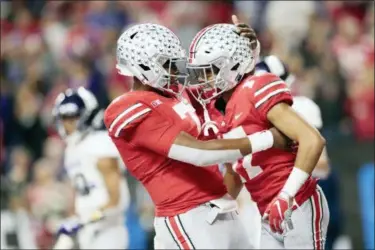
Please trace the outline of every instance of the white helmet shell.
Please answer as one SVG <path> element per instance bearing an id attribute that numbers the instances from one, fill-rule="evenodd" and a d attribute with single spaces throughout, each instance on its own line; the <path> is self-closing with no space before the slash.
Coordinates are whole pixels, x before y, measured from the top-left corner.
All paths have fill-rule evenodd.
<path id="1" fill-rule="evenodd" d="M 251 72 L 254 68 L 259 55 L 259 51 L 260 47 L 258 42 L 257 49 L 251 50 L 250 39 L 240 36 L 236 26 L 229 24 L 216 24 L 207 27 L 200 31 L 194 38 L 190 46 L 189 53 L 189 63 L 188 68 L 191 70 L 201 70 L 208 66 L 205 70 L 209 69 L 215 71 L 213 68 L 216 68 L 215 79 L 211 80 L 205 79 L 203 84 L 209 85 L 215 89 L 215 93 L 213 97 L 233 88 L 240 82 L 244 74 Z M 201 80 L 196 82 L 192 81 L 191 84 L 201 83 Z"/>
<path id="2" fill-rule="evenodd" d="M 168 81 L 166 81 L 171 74 L 162 66 L 169 60 L 171 63 L 171 60 L 180 59 L 186 62 L 186 54 L 179 39 L 172 31 L 165 27 L 157 24 L 146 23 L 135 25 L 126 30 L 119 38 L 117 42 L 117 62 L 116 67 L 121 75 L 133 76 L 140 80 L 144 84 L 165 90 L 167 87 Z"/>

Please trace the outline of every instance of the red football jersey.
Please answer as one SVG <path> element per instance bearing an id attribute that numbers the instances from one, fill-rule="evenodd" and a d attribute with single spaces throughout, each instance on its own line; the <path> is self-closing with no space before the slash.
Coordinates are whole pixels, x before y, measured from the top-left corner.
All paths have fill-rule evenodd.
<path id="1" fill-rule="evenodd" d="M 110 135 L 130 173 L 144 185 L 151 197 L 156 207 L 156 216 L 173 216 L 187 211 L 201 204 L 223 196 L 227 192 L 217 166 L 207 167 L 199 167 L 168 158 L 168 152 L 178 134 L 183 130 L 196 138 L 200 133 L 200 121 L 187 98 L 182 102 L 174 98 L 165 97 L 153 92 L 145 91 L 136 91 L 124 94 L 112 102 L 106 110 L 104 120 Z"/>
<path id="2" fill-rule="evenodd" d="M 224 137 L 240 137 L 269 129 L 274 126 L 267 120 L 267 112 L 275 105 L 282 102 L 292 105 L 293 100 L 287 85 L 279 78 L 271 73 L 259 76 L 250 76 L 244 79 L 235 90 L 227 104 L 225 115 L 225 122 L 231 132 Z M 296 156 L 296 152 L 289 152 L 272 148 L 244 157 L 238 164 L 234 164 L 234 170 L 241 175 L 245 183 L 247 189 L 258 206 L 260 213 L 263 214 L 267 206 L 272 200 L 282 189 L 294 165 Z M 296 200 L 297 204 L 302 204 L 314 192 L 316 184 L 316 180 L 310 178 L 302 187 L 296 196 Z"/>

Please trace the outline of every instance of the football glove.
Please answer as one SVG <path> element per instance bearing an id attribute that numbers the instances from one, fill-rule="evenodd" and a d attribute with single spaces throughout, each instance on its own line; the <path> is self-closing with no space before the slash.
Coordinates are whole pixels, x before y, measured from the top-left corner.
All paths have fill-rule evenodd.
<path id="1" fill-rule="evenodd" d="M 282 234 L 288 230 L 292 230 L 293 226 L 291 218 L 292 212 L 293 199 L 288 195 L 284 192 L 282 192 L 276 197 L 275 197 L 267 207 L 263 217 L 264 220 L 268 220 L 270 227 L 272 232 Z"/>

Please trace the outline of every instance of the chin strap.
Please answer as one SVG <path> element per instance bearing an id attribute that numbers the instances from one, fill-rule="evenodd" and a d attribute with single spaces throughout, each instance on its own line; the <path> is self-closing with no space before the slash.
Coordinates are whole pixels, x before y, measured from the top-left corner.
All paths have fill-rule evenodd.
<path id="1" fill-rule="evenodd" d="M 211 128 L 215 135 L 218 134 L 219 130 L 216 122 L 215 122 L 211 120 L 207 109 L 205 104 L 202 104 L 204 112 L 203 111 L 204 117 L 204 124 L 202 126 L 204 135 L 207 136 L 209 136 L 209 131 Z"/>

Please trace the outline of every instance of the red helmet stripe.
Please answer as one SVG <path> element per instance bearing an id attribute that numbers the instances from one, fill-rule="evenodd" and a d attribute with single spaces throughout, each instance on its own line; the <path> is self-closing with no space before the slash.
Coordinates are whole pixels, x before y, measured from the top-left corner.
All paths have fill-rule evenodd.
<path id="1" fill-rule="evenodd" d="M 195 48 L 201 38 L 206 32 L 207 31 L 213 27 L 215 25 L 211 25 L 204 28 L 200 31 L 197 34 L 194 38 L 191 44 L 190 43 L 189 52 L 189 60 L 190 64 L 192 62 L 192 58 L 194 58 L 195 50 Z"/>

